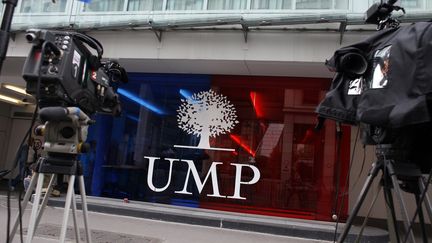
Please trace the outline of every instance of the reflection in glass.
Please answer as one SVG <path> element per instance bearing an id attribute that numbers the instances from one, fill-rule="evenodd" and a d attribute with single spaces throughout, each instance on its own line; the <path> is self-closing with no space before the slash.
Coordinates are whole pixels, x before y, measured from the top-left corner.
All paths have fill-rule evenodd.
<path id="1" fill-rule="evenodd" d="M 202 10 L 203 6 L 203 0 L 168 0 L 167 3 L 167 10 Z"/>
<path id="2" fill-rule="evenodd" d="M 162 9 L 163 4 L 163 0 L 129 0 L 128 3 L 128 11 L 161 11 Z"/>
<path id="3" fill-rule="evenodd" d="M 119 11 L 123 11 L 124 5 L 124 0 L 94 0 L 89 3 L 84 4 L 84 11 L 87 12 L 102 12 Z"/>
<path id="4" fill-rule="evenodd" d="M 230 10 L 245 9 L 247 5 L 247 1 L 245 0 L 209 0 L 208 3 L 208 10 Z"/>
<path id="5" fill-rule="evenodd" d="M 21 7 L 20 12 L 23 13 L 28 13 L 59 12 L 65 12 L 67 0 L 59 0 L 54 3 L 50 0 L 23 0 L 21 4 Z"/>
<path id="6" fill-rule="evenodd" d="M 251 3 L 251 9 L 291 9 L 292 7 L 291 0 L 252 0 Z"/>

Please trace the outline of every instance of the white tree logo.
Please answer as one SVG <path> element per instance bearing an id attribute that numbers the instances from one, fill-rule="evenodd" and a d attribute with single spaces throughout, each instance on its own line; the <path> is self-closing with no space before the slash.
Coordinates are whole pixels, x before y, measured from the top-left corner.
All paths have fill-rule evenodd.
<path id="1" fill-rule="evenodd" d="M 231 131 L 238 122 L 235 108 L 226 97 L 211 90 L 193 94 L 189 99 L 181 99 L 182 103 L 177 111 L 178 112 L 177 119 L 179 128 L 186 132 L 201 137 L 198 146 L 173 145 L 175 147 L 216 150 L 229 151 L 234 151 L 234 149 L 220 148 L 211 148 L 209 142 L 209 138 Z"/>

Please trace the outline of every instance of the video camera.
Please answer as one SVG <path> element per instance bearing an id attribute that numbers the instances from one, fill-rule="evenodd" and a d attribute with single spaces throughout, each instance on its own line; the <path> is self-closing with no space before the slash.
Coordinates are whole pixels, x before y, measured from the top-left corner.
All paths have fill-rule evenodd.
<path id="1" fill-rule="evenodd" d="M 39 106 L 42 107 L 60 106 L 64 107 L 71 106 L 77 106 L 89 115 L 98 112 L 111 113 L 117 116 L 120 112 L 120 106 L 118 96 L 116 92 L 117 85 L 119 81 L 127 82 L 127 75 L 124 69 L 115 61 L 110 61 L 102 62 L 103 48 L 99 41 L 87 35 L 79 33 L 58 31 L 40 30 L 35 29 L 27 31 L 26 36 L 27 41 L 33 44 L 31 51 L 25 62 L 23 70 L 23 77 L 27 83 L 26 89 L 28 93 L 37 96 Z M 86 45 L 94 49 L 98 54 L 93 55 Z"/>
<path id="2" fill-rule="evenodd" d="M 90 36 L 74 32 L 39 30 L 28 30 L 25 36 L 28 42 L 33 44 L 30 53 L 25 62 L 23 70 L 23 77 L 27 83 L 26 88 L 27 93 L 35 96 L 40 109 L 38 113 L 41 124 L 34 129 L 37 135 L 44 136 L 44 142 L 43 149 L 45 153 L 38 161 L 40 173 L 81 174 L 78 154 L 89 152 L 90 146 L 86 141 L 89 126 L 95 122 L 88 117 L 96 112 L 109 113 L 119 116 L 121 109 L 118 95 L 116 92 L 119 81 L 127 82 L 127 72 L 115 61 L 102 62 L 103 48 L 100 42 Z M 96 54 L 91 53 L 88 47 L 95 50 Z"/>
<path id="3" fill-rule="evenodd" d="M 395 150 L 403 151 L 403 160 L 419 162 L 423 172 L 428 172 L 431 167 L 432 151 L 426 147 L 432 134 L 432 22 L 419 22 L 404 26 L 391 26 L 378 31 L 365 40 L 336 50 L 333 56 L 326 63 L 329 69 L 336 72 L 330 88 L 325 97 L 318 106 L 316 110 L 321 121 L 326 118 L 350 125 L 360 125 L 363 144 L 376 145 L 388 144 Z M 368 12 L 367 20 L 376 23 L 388 19 L 390 12 L 388 6 L 392 6 L 387 3 L 384 11 L 380 6 L 372 6 Z"/>

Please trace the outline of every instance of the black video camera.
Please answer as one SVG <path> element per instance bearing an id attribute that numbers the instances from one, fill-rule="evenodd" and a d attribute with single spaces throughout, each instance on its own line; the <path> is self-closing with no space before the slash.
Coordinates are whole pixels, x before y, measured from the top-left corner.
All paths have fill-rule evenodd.
<path id="1" fill-rule="evenodd" d="M 127 75 L 125 70 L 115 61 L 102 62 L 103 48 L 99 41 L 85 34 L 74 32 L 53 31 L 51 30 L 27 30 L 26 38 L 28 42 L 33 44 L 31 51 L 25 62 L 23 70 L 23 77 L 27 83 L 26 91 L 36 97 L 40 108 L 55 106 L 76 106 L 88 114 L 92 114 L 96 112 L 111 113 L 117 116 L 120 112 L 120 105 L 118 95 L 116 93 L 117 85 L 119 81 L 127 82 Z M 93 48 L 97 53 L 95 56 L 86 46 Z"/>
<path id="2" fill-rule="evenodd" d="M 338 49 L 326 64 L 332 70 L 336 72 L 329 91 L 316 109 L 321 122 L 326 118 L 351 125 L 360 125 L 363 144 L 374 145 L 390 144 L 395 150 L 406 151 L 407 160 L 418 162 L 424 172 L 429 171 L 432 166 L 429 162 L 432 158 L 432 151 L 427 146 L 432 135 L 432 22 L 418 22 L 410 25 L 386 28 L 376 32 L 366 39 L 357 43 Z M 370 19 L 375 19 L 379 14 L 372 14 Z"/>

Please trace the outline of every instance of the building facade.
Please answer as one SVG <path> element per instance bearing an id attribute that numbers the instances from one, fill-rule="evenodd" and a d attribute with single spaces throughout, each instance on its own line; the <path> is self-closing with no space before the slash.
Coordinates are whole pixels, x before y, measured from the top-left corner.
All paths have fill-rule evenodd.
<path id="1" fill-rule="evenodd" d="M 45 28 L 81 31 L 94 37 L 104 45 L 104 59 L 117 59 L 128 72 L 129 82 L 119 87 L 123 111 L 120 117 L 98 114 L 93 117 L 98 122 L 90 127 L 88 141 L 93 146 L 89 153 L 81 157 L 89 195 L 247 213 L 330 221 L 343 200 L 354 200 L 358 191 L 349 190 L 358 177 L 355 169 L 348 180 L 350 158 L 363 152 L 353 152 L 357 130 L 348 126 L 342 126 L 343 136 L 339 141 L 336 136 L 336 125 L 329 121 L 321 131 L 314 131 L 316 121 L 315 108 L 329 87 L 333 74 L 325 68 L 324 62 L 340 47 L 363 39 L 375 31 L 375 26 L 363 24 L 363 14 L 374 1 L 334 0 L 131 0 L 53 1 L 37 0 L 21 0 L 17 6 L 12 28 L 14 32 L 2 74 L 2 82 L 25 87 L 25 82 L 21 76 L 21 69 L 31 46 L 25 41 L 24 30 L 31 28 Z M 30 123 L 26 115 L 32 108 L 1 103 L 0 130 L 0 168 L 8 168 L 25 127 Z M 432 0 L 404 0 L 399 3 L 406 8 L 408 13 L 402 20 L 407 23 L 431 18 Z M 345 205 L 341 217 L 346 217 L 349 209 Z M 361 163 L 355 162 L 354 167 L 360 169 Z"/>

